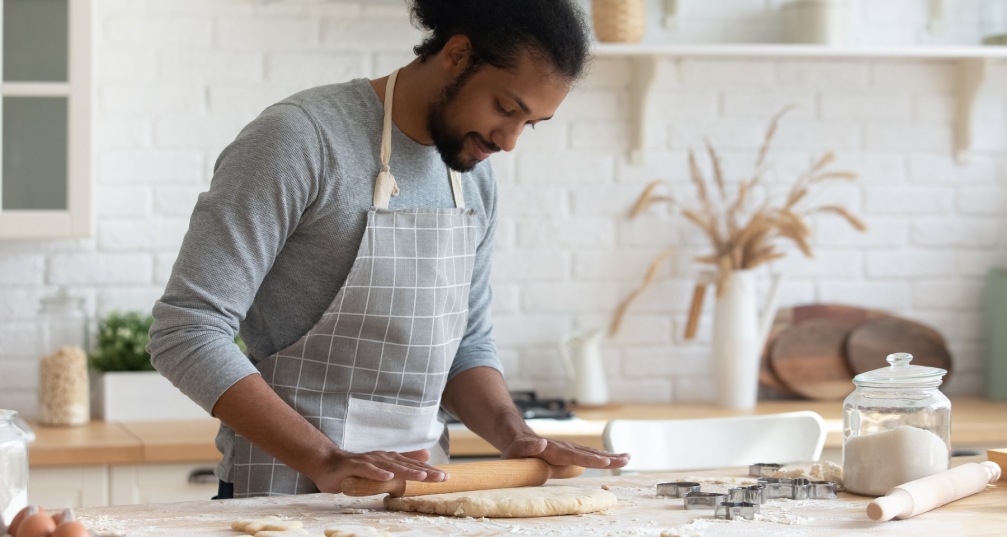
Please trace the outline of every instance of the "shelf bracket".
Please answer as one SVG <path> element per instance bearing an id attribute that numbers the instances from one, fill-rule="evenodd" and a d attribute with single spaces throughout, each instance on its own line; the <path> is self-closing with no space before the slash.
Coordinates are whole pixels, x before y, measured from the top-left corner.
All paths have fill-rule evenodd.
<path id="1" fill-rule="evenodd" d="M 649 131 L 648 113 L 653 87 L 655 83 L 659 58 L 653 55 L 642 56 L 630 58 L 632 74 L 629 98 L 629 111 L 631 123 L 630 162 L 638 164 L 643 162 Z"/>
<path id="2" fill-rule="evenodd" d="M 664 0 L 663 13 L 662 22 L 663 20 L 663 25 L 666 29 L 676 31 L 679 29 L 679 21 L 681 16 L 680 9 L 681 8 L 679 0 Z"/>
<path id="3" fill-rule="evenodd" d="M 946 10 L 945 0 L 930 0 L 928 31 L 933 34 L 939 34 L 943 33 L 944 21 Z"/>
<path id="4" fill-rule="evenodd" d="M 959 164 L 966 164 L 969 160 L 974 138 L 975 125 L 979 116 L 977 109 L 978 98 L 986 81 L 988 66 L 988 60 L 981 58 L 960 59 L 957 66 L 957 77 L 959 84 L 957 99 L 957 120 L 954 144 L 955 158 Z"/>

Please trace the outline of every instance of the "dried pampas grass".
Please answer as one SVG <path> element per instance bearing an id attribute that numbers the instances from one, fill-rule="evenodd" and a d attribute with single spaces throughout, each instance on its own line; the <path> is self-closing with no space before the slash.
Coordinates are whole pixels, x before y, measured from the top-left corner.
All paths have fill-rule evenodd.
<path id="1" fill-rule="evenodd" d="M 712 180 L 707 178 L 699 166 L 695 152 L 690 150 L 688 156 L 690 178 L 696 190 L 698 207 L 681 209 L 684 218 L 698 227 L 709 240 L 713 253 L 695 258 L 697 262 L 716 266 L 718 295 L 731 271 L 753 268 L 784 256 L 785 252 L 778 247 L 782 241 L 791 241 L 806 257 L 812 257 L 811 232 L 806 220 L 809 216 L 826 213 L 840 217 L 857 230 L 866 231 L 866 225 L 848 210 L 837 205 L 806 206 L 810 194 L 821 185 L 831 182 L 856 180 L 856 173 L 828 169 L 835 159 L 833 152 L 826 153 L 814 161 L 808 169 L 799 174 L 784 196 L 758 195 L 763 177 L 768 170 L 767 157 L 781 118 L 791 107 L 786 107 L 773 116 L 757 156 L 752 176 L 732 188 L 725 179 L 720 158 L 715 148 L 707 141 L 705 147 L 712 169 Z M 671 249 L 663 250 L 650 264 L 644 281 L 625 298 L 616 311 L 608 334 L 615 335 L 620 328 L 629 306 L 653 281 L 661 265 L 670 257 Z M 659 193 L 669 184 L 663 180 L 656 180 L 647 184 L 630 213 L 631 218 L 639 216 L 656 203 L 675 203 L 673 196 Z"/>

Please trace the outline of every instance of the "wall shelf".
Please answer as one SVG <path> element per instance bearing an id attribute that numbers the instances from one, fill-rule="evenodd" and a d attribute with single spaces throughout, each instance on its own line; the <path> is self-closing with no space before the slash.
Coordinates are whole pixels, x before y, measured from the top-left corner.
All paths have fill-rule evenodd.
<path id="1" fill-rule="evenodd" d="M 787 59 L 804 58 L 870 60 L 882 59 L 925 60 L 953 60 L 957 62 L 958 93 L 957 98 L 957 116 L 954 145 L 955 157 L 961 163 L 967 162 L 973 145 L 975 120 L 981 115 L 976 109 L 979 98 L 987 88 L 987 65 L 994 60 L 1007 60 L 1007 47 L 991 46 L 917 46 L 895 47 L 836 47 L 819 45 L 759 44 L 595 44 L 594 55 L 600 58 L 622 58 L 632 62 L 632 77 L 630 91 L 630 109 L 632 124 L 629 159 L 635 163 L 642 162 L 647 148 L 650 103 L 660 60 L 664 58 L 766 58 Z"/>

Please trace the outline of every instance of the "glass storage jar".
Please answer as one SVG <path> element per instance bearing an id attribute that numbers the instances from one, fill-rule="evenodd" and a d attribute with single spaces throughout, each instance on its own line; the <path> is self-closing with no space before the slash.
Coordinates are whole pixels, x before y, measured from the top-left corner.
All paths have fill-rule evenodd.
<path id="1" fill-rule="evenodd" d="M 56 294 L 42 299 L 39 312 L 41 357 L 39 369 L 39 422 L 46 425 L 82 425 L 88 423 L 90 416 L 87 355 L 88 324 L 82 298 L 69 295 L 65 288 L 61 288 Z"/>
<path id="2" fill-rule="evenodd" d="M 4 524 L 9 524 L 17 513 L 27 505 L 28 465 L 28 443 L 26 435 L 13 421 L 18 413 L 12 410 L 0 409 L 0 513 Z"/>
<path id="3" fill-rule="evenodd" d="M 947 370 L 938 368 L 910 365 L 913 356 L 905 352 L 888 355 L 889 367 L 861 373 L 852 379 L 857 388 L 844 400 L 843 419 L 843 483 L 848 491 L 865 495 L 883 496 L 890 488 L 948 469 L 950 457 L 951 401 L 938 389 Z"/>

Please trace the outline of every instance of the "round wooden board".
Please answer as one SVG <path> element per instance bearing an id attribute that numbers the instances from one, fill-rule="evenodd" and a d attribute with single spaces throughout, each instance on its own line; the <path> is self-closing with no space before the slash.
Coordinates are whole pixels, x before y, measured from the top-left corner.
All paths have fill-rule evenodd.
<path id="1" fill-rule="evenodd" d="M 941 334 L 934 329 L 920 323 L 892 316 L 882 316 L 855 328 L 851 333 L 847 342 L 846 354 L 852 373 L 857 374 L 889 366 L 886 359 L 889 354 L 899 352 L 907 352 L 913 355 L 912 365 L 938 367 L 948 371 L 945 381 L 950 377 L 952 362 L 950 353 Z"/>
<path id="2" fill-rule="evenodd" d="M 781 332 L 776 339 L 770 351 L 770 364 L 777 377 L 793 392 L 814 400 L 841 400 L 853 390 L 852 375 L 844 355 L 844 347 L 851 328 L 848 322 L 843 320 L 815 319 L 793 326 Z"/>

